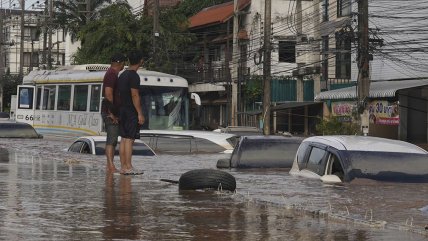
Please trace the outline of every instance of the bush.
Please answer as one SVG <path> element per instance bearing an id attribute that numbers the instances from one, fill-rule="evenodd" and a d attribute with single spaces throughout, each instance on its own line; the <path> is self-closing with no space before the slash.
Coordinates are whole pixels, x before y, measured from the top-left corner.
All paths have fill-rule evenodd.
<path id="1" fill-rule="evenodd" d="M 316 125 L 316 128 L 317 134 L 322 135 L 361 135 L 362 133 L 358 124 L 353 122 L 342 122 L 336 117 L 332 117 L 329 119 L 320 120 L 322 121 Z"/>

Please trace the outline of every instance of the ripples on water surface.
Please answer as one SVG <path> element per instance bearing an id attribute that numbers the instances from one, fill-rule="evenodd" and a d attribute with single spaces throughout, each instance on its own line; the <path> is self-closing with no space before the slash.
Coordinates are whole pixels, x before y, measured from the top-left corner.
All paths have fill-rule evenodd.
<path id="1" fill-rule="evenodd" d="M 237 195 L 212 192 L 179 192 L 176 185 L 158 181 L 162 178 L 177 180 L 181 174 L 189 170 L 203 168 L 215 168 L 216 161 L 225 155 L 160 155 L 156 157 L 134 158 L 134 166 L 146 170 L 143 176 L 128 176 L 106 175 L 104 171 L 105 157 L 68 153 L 63 151 L 72 141 L 47 139 L 37 140 L 0 139 L 0 239 L 5 240 L 216 240 L 426 240 L 428 235 L 398 230 L 415 224 L 418 231 L 428 224 L 428 214 L 422 210 L 428 205 L 428 184 L 398 184 L 375 182 L 363 182 L 334 186 L 324 185 L 318 181 L 293 177 L 283 170 L 262 170 L 230 171 L 237 179 Z M 370 227 L 362 223 L 370 219 L 387 222 L 384 228 Z"/>

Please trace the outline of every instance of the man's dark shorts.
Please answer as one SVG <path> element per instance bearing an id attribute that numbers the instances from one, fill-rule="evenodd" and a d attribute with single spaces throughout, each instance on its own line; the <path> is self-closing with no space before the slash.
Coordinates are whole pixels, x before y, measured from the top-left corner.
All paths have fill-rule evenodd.
<path id="1" fill-rule="evenodd" d="M 112 119 L 106 116 L 103 116 L 103 120 L 105 125 L 105 129 L 107 134 L 106 143 L 106 145 L 111 145 L 116 146 L 118 142 L 119 130 L 119 124 L 114 124 Z"/>
<path id="2" fill-rule="evenodd" d="M 134 108 L 128 108 L 124 107 L 120 109 L 119 134 L 122 138 L 133 139 L 140 139 L 140 126 L 138 123 L 138 115 Z"/>

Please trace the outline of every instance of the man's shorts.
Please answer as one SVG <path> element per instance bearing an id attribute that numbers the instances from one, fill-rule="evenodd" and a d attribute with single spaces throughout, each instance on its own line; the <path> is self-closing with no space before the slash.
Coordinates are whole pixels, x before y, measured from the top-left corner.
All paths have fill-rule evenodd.
<path id="1" fill-rule="evenodd" d="M 124 107 L 120 109 L 119 134 L 122 138 L 133 139 L 140 139 L 140 126 L 138 123 L 138 115 L 134 108 Z"/>
<path id="2" fill-rule="evenodd" d="M 107 131 L 106 145 L 111 145 L 116 146 L 118 142 L 119 130 L 119 124 L 114 124 L 112 119 L 106 116 L 103 116 L 105 127 L 106 133 Z"/>

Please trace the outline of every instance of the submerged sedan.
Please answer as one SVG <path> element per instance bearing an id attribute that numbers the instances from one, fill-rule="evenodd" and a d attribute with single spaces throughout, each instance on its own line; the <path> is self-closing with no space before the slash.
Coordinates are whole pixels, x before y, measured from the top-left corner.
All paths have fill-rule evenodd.
<path id="1" fill-rule="evenodd" d="M 106 136 L 84 136 L 80 137 L 73 142 L 67 150 L 69 152 L 74 152 L 86 154 L 101 155 L 105 155 L 105 150 Z M 137 139 L 134 143 L 133 148 L 133 156 L 152 156 L 156 155 L 154 151 L 142 141 Z M 119 138 L 119 142 L 116 148 L 115 155 L 119 155 L 119 150 L 120 136 Z"/>
<path id="2" fill-rule="evenodd" d="M 357 178 L 362 178 L 387 181 L 406 182 L 428 182 L 428 152 L 421 148 L 413 144 L 401 141 L 382 138 L 362 136 L 316 136 L 305 139 L 300 145 L 294 160 L 290 174 L 300 176 L 311 178 L 319 178 L 321 181 L 330 183 L 349 182 Z"/>

